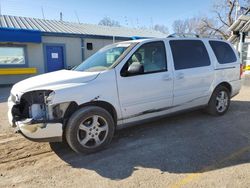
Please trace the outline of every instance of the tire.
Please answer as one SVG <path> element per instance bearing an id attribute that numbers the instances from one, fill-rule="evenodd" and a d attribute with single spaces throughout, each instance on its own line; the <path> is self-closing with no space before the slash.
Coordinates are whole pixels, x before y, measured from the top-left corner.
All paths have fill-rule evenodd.
<path id="1" fill-rule="evenodd" d="M 214 116 L 219 116 L 224 115 L 227 111 L 230 105 L 230 93 L 228 89 L 226 87 L 222 86 L 218 86 L 214 91 L 210 99 L 207 107 L 206 110 L 208 113 Z M 223 96 L 224 94 L 224 98 Z"/>
<path id="2" fill-rule="evenodd" d="M 66 140 L 71 148 L 78 153 L 93 153 L 101 150 L 105 148 L 111 141 L 113 137 L 115 129 L 114 122 L 113 118 L 112 118 L 111 114 L 104 109 L 96 106 L 88 106 L 80 109 L 75 112 L 70 118 L 68 122 L 65 130 L 65 134 Z"/>

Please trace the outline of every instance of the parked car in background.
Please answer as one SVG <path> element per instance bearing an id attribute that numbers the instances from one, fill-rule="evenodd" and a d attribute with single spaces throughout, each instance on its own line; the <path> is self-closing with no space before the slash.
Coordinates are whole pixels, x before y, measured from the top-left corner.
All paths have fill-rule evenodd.
<path id="1" fill-rule="evenodd" d="M 86 153 L 95 152 L 107 146 L 111 141 L 116 129 L 125 125 L 148 119 L 164 116 L 176 112 L 196 108 L 204 108 L 212 115 L 219 116 L 226 113 L 230 104 L 230 98 L 239 93 L 241 87 L 240 80 L 240 63 L 236 52 L 230 43 L 222 40 L 205 38 L 158 38 L 129 41 L 113 44 L 105 47 L 76 67 L 72 70 L 62 70 L 37 76 L 21 81 L 13 86 L 8 102 L 9 110 L 8 116 L 10 124 L 17 128 L 27 138 L 36 141 L 62 141 L 63 136 L 74 151 Z"/>

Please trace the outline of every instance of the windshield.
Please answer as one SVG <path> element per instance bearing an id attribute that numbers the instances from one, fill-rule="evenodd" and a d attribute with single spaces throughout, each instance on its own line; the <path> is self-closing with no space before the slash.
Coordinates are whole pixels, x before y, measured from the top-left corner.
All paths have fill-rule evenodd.
<path id="1" fill-rule="evenodd" d="M 86 71 L 90 72 L 101 71 L 106 70 L 112 66 L 116 61 L 128 48 L 131 44 L 132 43 L 119 43 L 117 44 L 113 44 L 105 47 L 101 49 L 93 55 L 87 59 L 82 63 L 75 68 L 74 69 L 74 70 L 79 71 Z"/>

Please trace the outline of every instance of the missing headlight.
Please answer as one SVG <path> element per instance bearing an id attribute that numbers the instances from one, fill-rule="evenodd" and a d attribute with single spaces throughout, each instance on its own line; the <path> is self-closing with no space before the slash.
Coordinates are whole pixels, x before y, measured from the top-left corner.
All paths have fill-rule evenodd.
<path id="1" fill-rule="evenodd" d="M 26 119 L 26 118 L 39 119 L 48 119 L 48 112 L 47 107 L 45 101 L 49 95 L 49 94 L 53 92 L 54 91 L 48 90 L 37 90 L 39 91 L 34 91 L 28 92 L 23 94 L 18 105 L 15 105 L 15 110 L 12 111 L 13 117 L 15 117 L 15 120 Z"/>

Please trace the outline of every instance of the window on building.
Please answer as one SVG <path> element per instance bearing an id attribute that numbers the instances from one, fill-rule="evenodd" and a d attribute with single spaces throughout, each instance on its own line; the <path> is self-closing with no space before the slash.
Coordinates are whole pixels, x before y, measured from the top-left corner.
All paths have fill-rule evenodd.
<path id="1" fill-rule="evenodd" d="M 205 46 L 202 41 L 198 40 L 171 40 L 170 43 L 174 61 L 175 70 L 179 70 L 184 69 L 208 66 L 210 65 L 210 61 L 208 53 Z"/>
<path id="2" fill-rule="evenodd" d="M 224 42 L 218 41 L 209 41 L 210 44 L 219 63 L 222 64 L 231 63 L 236 61 L 237 59 L 235 54 L 230 45 Z"/>
<path id="3" fill-rule="evenodd" d="M 87 50 L 93 50 L 93 43 L 87 43 Z"/>
<path id="4" fill-rule="evenodd" d="M 14 65 L 24 65 L 26 64 L 25 57 L 25 51 L 24 47 L 16 47 L 0 46 L 0 66 L 3 65 L 9 66 Z"/>

